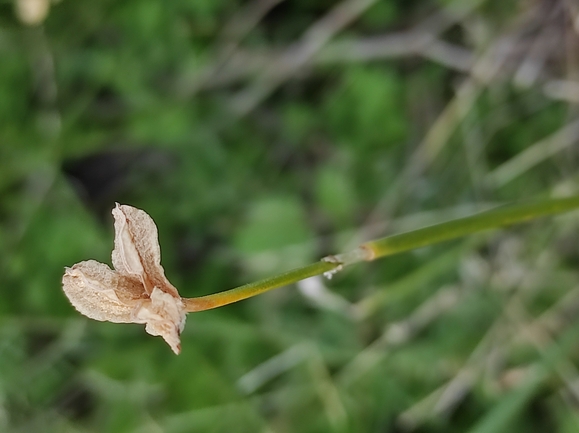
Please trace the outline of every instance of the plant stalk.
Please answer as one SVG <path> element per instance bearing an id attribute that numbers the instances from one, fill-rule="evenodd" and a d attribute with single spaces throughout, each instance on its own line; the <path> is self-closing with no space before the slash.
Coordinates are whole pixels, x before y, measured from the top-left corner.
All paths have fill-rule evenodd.
<path id="1" fill-rule="evenodd" d="M 193 298 L 183 298 L 188 312 L 193 312 L 202 311 L 219 307 L 251 297 L 279 287 L 285 286 L 307 278 L 329 272 L 339 267 L 340 263 L 333 263 L 325 261 L 320 261 L 315 263 L 288 271 L 279 275 L 248 284 L 222 292 L 205 296 Z"/>
<path id="2" fill-rule="evenodd" d="M 539 217 L 561 213 L 579 208 L 579 195 L 566 198 L 543 200 L 502 206 L 470 216 L 367 242 L 350 252 L 327 257 L 318 262 L 288 271 L 278 275 L 222 292 L 200 297 L 182 299 L 188 312 L 196 312 L 216 308 L 254 296 L 276 288 L 288 285 L 310 277 L 323 274 L 329 278 L 344 267 L 362 261 L 370 261 L 383 257 L 490 229 L 507 226 L 528 221 Z"/>

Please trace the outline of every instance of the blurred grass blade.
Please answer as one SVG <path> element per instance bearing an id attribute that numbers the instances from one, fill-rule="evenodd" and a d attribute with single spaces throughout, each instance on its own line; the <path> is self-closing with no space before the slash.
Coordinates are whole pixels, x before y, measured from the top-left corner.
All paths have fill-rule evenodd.
<path id="1" fill-rule="evenodd" d="M 513 423 L 534 396 L 539 392 L 545 381 L 549 378 L 550 374 L 555 367 L 567 354 L 571 350 L 575 347 L 579 332 L 579 327 L 576 325 L 564 333 L 557 343 L 552 344 L 543 354 L 543 358 L 539 363 L 534 365 L 527 373 L 523 383 L 503 397 L 468 433 L 497 433 L 513 431 L 522 431 L 517 429 L 513 430 Z"/>
<path id="2" fill-rule="evenodd" d="M 488 414 L 471 429 L 468 433 L 498 433 L 511 431 L 512 424 L 531 399 L 537 393 L 541 386 L 548 376 L 546 369 L 537 366 L 526 374 L 531 377 L 520 386 L 502 398 Z"/>

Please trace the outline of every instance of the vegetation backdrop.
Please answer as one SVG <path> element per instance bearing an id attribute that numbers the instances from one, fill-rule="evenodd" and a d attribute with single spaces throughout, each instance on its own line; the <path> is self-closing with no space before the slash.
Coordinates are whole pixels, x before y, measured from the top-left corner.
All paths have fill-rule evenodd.
<path id="1" fill-rule="evenodd" d="M 470 214 L 502 202 L 578 193 L 579 7 L 570 0 L 507 2 L 496 0 L 169 0 L 1 0 L 0 5 L 0 430 L 4 432 L 397 432 L 579 432 L 579 237 L 577 213 L 457 240 L 349 268 L 330 281 L 316 278 L 220 309 L 190 315 L 182 339 L 183 352 L 176 357 L 160 338 L 149 337 L 141 326 L 94 322 L 76 313 L 60 290 L 64 267 L 89 258 L 109 263 L 113 237 L 111 211 L 116 201 L 146 210 L 158 224 L 163 264 L 169 279 L 187 298 L 217 292 L 351 248 L 366 240 Z"/>

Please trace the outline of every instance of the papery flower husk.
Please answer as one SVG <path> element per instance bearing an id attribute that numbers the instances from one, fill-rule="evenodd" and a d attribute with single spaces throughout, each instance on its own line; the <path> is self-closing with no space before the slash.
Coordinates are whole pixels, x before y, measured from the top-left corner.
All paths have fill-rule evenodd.
<path id="1" fill-rule="evenodd" d="M 162 336 L 176 354 L 180 353 L 180 334 L 184 327 L 186 316 L 185 306 L 176 288 L 167 280 L 160 262 L 160 251 L 156 226 L 150 216 L 143 211 L 130 206 L 117 204 L 113 211 L 115 232 L 114 249 L 112 255 L 114 270 L 102 263 L 92 260 L 84 261 L 66 269 L 63 278 L 63 290 L 72 304 L 79 312 L 92 319 L 120 323 L 136 323 L 145 324 L 145 331 L 152 335 Z"/>

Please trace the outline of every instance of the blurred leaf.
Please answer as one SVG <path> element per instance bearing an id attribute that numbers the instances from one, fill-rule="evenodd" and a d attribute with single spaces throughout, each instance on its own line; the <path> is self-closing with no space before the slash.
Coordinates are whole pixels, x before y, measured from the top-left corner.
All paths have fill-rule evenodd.
<path id="1" fill-rule="evenodd" d="M 313 254 L 312 235 L 308 228 L 304 212 L 299 201 L 292 197 L 280 197 L 265 198 L 252 204 L 246 217 L 245 223 L 241 226 L 234 240 L 235 247 L 243 256 L 247 256 L 249 270 L 254 273 L 265 274 L 281 269 L 289 269 L 307 263 Z"/>
<path id="2" fill-rule="evenodd" d="M 321 169 L 318 173 L 316 181 L 316 197 L 320 207 L 325 212 L 326 216 L 339 226 L 342 226 L 352 221 L 352 216 L 355 211 L 357 202 L 355 198 L 354 189 L 350 180 L 350 176 L 343 170 L 327 165 Z"/>

